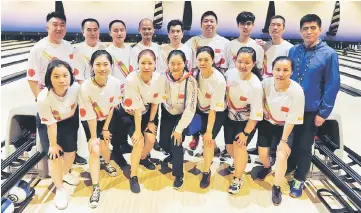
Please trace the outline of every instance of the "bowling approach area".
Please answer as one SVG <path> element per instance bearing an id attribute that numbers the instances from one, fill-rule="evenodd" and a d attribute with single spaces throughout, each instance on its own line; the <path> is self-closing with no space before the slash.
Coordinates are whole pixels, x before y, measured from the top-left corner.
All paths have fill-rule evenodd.
<path id="1" fill-rule="evenodd" d="M 21 48 L 2 52 L 2 108 L 1 112 L 2 152 L 2 212 L 27 212 L 31 213 L 52 212 L 163 212 L 288 212 L 329 212 L 333 209 L 344 209 L 344 212 L 357 212 L 361 206 L 360 192 L 361 184 L 361 164 L 359 140 L 361 136 L 359 129 L 361 116 L 358 111 L 361 107 L 361 99 L 346 90 L 350 87 L 361 90 L 360 85 L 359 63 L 349 62 L 352 55 L 352 61 L 361 62 L 361 51 L 354 51 L 343 57 L 343 51 L 339 50 L 340 58 L 340 71 L 349 74 L 340 76 L 344 89 L 339 92 L 333 114 L 319 131 L 313 153 L 313 164 L 302 197 L 295 199 L 290 197 L 287 178 L 282 185 L 283 199 L 281 206 L 274 206 L 271 200 L 271 190 L 274 179 L 273 173 L 263 181 L 254 181 L 251 176 L 253 168 L 260 166 L 257 155 L 250 155 L 250 160 L 243 175 L 244 182 L 239 195 L 229 195 L 227 191 L 233 175 L 228 172 L 228 167 L 232 164 L 232 160 L 221 161 L 219 156 L 213 158 L 211 184 L 206 190 L 199 187 L 203 162 L 201 143 L 195 151 L 188 148 L 191 138 L 187 137 L 183 145 L 185 158 L 184 165 L 184 186 L 179 190 L 174 190 L 172 186 L 174 178 L 171 173 L 172 164 L 167 164 L 162 161 L 167 156 L 156 150 L 151 151 L 152 161 L 157 165 L 156 170 L 150 171 L 141 166 L 139 170 L 139 181 L 142 193 L 135 194 L 130 191 L 129 184 L 130 166 L 119 168 L 115 162 L 111 162 L 118 170 L 118 176 L 111 177 L 102 169 L 100 175 L 101 198 L 98 208 L 91 210 L 87 204 L 92 191 L 88 165 L 73 165 L 71 173 L 80 177 L 81 183 L 77 186 L 63 185 L 70 196 L 68 207 L 64 210 L 58 210 L 53 203 L 55 187 L 50 178 L 45 177 L 48 173 L 44 159 L 44 155 L 38 145 L 38 138 L 35 133 L 35 103 L 26 79 L 19 75 L 26 67 L 29 45 L 35 44 L 30 41 L 2 41 L 2 49 L 12 48 L 3 46 L 11 44 Z M 79 131 L 79 154 L 88 159 L 87 143 L 81 125 Z M 215 140 L 222 151 L 224 147 L 223 128 Z M 257 136 L 255 136 L 248 148 L 255 148 Z M 130 153 L 123 155 L 130 164 Z M 9 80 L 4 84 L 3 79 Z"/>

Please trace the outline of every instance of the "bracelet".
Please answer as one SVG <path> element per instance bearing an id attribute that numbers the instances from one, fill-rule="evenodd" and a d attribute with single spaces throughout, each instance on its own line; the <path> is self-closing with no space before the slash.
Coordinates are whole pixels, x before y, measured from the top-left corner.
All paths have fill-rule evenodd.
<path id="1" fill-rule="evenodd" d="M 110 131 L 108 130 L 104 130 L 104 129 L 101 131 Z"/>
<path id="2" fill-rule="evenodd" d="M 154 123 L 154 120 L 149 120 L 148 123 Z"/>
<path id="3" fill-rule="evenodd" d="M 282 139 L 279 141 L 287 143 L 289 141 L 286 139 Z"/>

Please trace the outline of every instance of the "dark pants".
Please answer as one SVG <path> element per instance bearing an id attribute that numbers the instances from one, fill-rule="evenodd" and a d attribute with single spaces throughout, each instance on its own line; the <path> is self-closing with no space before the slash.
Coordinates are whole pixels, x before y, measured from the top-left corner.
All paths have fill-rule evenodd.
<path id="1" fill-rule="evenodd" d="M 110 125 L 110 129 L 112 134 L 112 138 L 111 143 L 113 147 L 112 151 L 114 155 L 121 155 L 121 151 L 120 147 L 128 144 L 128 133 L 129 132 L 125 131 L 126 127 L 126 123 L 123 121 L 124 111 L 121 107 L 114 109 L 112 119 Z"/>
<path id="2" fill-rule="evenodd" d="M 317 112 L 304 112 L 304 121 L 302 125 L 294 125 L 294 140 L 291 154 L 288 160 L 288 170 L 292 170 L 296 169 L 294 176 L 294 178 L 300 181 L 305 181 L 308 171 L 309 173 L 311 163 L 312 155 L 312 148 L 317 129 L 314 123 L 315 116 L 317 115 Z"/>
<path id="3" fill-rule="evenodd" d="M 174 144 L 174 140 L 171 136 L 180 119 L 181 119 L 182 114 L 177 115 L 173 115 L 168 112 L 162 105 L 161 125 L 160 128 L 160 139 L 159 143 L 162 149 L 166 151 L 167 153 L 171 153 L 172 157 L 172 172 L 173 176 L 179 176 L 183 177 L 183 162 L 184 158 L 183 147 L 181 143 L 179 146 Z M 182 132 L 182 143 L 184 140 L 185 136 Z"/>

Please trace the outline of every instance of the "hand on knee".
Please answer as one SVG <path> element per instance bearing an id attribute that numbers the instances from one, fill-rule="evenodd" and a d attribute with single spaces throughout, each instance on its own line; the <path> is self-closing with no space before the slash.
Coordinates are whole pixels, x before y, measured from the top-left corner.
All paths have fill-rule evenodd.
<path id="1" fill-rule="evenodd" d="M 88 147 L 90 154 L 91 157 L 99 157 L 100 155 L 100 140 L 98 139 L 90 139 L 90 141 L 88 143 Z"/>
<path id="2" fill-rule="evenodd" d="M 291 150 L 287 143 L 281 142 L 280 143 L 277 148 L 277 158 L 280 152 L 281 153 L 284 155 L 285 155 L 286 159 L 287 159 L 291 152 Z"/>

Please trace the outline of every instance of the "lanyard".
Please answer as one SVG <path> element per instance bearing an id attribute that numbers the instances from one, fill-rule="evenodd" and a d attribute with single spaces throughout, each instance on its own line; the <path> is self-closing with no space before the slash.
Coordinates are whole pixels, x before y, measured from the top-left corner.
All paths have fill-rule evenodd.
<path id="1" fill-rule="evenodd" d="M 298 82 L 301 86 L 301 82 L 303 81 L 305 73 L 306 73 L 309 66 L 316 53 L 316 49 L 314 50 L 313 51 L 312 55 L 309 59 L 309 60 L 306 61 L 306 66 L 303 72 L 301 73 L 300 67 L 301 61 L 300 63 L 300 59 L 302 52 L 302 47 L 301 49 L 300 47 L 299 52 L 297 60 L 297 66 L 296 70 L 297 68 L 298 78 Z"/>

